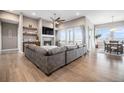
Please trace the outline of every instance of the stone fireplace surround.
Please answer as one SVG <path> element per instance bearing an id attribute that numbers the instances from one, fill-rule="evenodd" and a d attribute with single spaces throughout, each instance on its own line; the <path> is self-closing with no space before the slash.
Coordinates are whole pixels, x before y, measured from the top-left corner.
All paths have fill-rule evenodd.
<path id="1" fill-rule="evenodd" d="M 43 46 L 49 46 L 54 45 L 54 38 L 52 37 L 43 37 L 43 44 L 42 42 Z"/>

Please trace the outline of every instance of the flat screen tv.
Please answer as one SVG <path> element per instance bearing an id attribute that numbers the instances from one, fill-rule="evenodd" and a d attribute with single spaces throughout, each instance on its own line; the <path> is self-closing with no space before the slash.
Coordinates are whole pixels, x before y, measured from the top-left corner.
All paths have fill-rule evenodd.
<path id="1" fill-rule="evenodd" d="M 45 27 L 43 27 L 43 34 L 46 35 L 54 35 L 54 33 L 53 28 Z"/>

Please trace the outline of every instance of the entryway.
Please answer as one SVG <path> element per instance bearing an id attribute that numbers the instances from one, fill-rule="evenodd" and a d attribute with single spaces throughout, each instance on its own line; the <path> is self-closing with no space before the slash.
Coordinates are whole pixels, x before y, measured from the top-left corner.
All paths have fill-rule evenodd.
<path id="1" fill-rule="evenodd" d="M 18 25 L 16 24 L 9 23 L 3 22 L 1 23 L 2 29 L 2 51 L 8 51 L 13 50 L 17 50 L 18 46 Z"/>

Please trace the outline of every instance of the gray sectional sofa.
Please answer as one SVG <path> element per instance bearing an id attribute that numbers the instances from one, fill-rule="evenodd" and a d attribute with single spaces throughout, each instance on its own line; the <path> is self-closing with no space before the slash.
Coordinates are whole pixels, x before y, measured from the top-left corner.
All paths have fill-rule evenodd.
<path id="1" fill-rule="evenodd" d="M 47 49 L 39 47 L 40 46 L 31 45 L 27 45 L 26 44 L 25 49 L 24 53 L 25 51 L 25 56 L 34 64 L 47 75 L 49 75 L 54 71 L 59 68 L 65 65 L 65 52 L 66 48 L 64 47 L 59 48 L 61 47 L 59 47 L 47 50 Z"/>
<path id="2" fill-rule="evenodd" d="M 47 48 L 34 45 L 26 45 L 24 51 L 25 49 L 24 53 L 25 51 L 25 56 L 34 64 L 47 75 L 49 75 L 56 70 L 61 67 L 68 64 L 74 60 L 78 58 L 84 54 L 84 51 L 87 51 L 83 49 L 85 49 L 85 46 L 81 45 L 75 45 L 60 47 L 56 47 L 50 48 L 52 47 Z"/>

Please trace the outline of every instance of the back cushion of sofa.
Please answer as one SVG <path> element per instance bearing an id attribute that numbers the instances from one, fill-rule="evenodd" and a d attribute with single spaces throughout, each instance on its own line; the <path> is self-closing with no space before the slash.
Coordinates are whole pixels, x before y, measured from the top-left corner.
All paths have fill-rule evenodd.
<path id="1" fill-rule="evenodd" d="M 78 46 L 76 45 L 68 45 L 66 46 L 67 50 L 72 50 L 78 48 Z"/>
<path id="2" fill-rule="evenodd" d="M 42 55 L 47 55 L 47 50 L 44 49 L 39 46 L 35 48 L 35 51 L 41 54 Z"/>
<path id="3" fill-rule="evenodd" d="M 66 50 L 66 47 L 59 47 L 55 48 L 48 50 L 48 55 L 52 55 L 57 54 L 63 52 L 67 51 Z"/>

